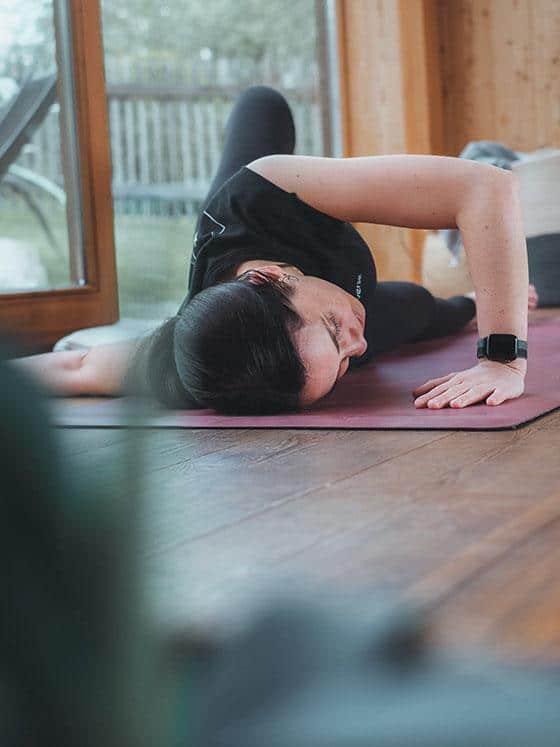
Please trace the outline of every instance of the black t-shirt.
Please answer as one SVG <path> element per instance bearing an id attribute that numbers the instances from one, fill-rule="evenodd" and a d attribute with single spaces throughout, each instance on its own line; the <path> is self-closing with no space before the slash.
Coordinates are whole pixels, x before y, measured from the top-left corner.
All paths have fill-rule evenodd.
<path id="1" fill-rule="evenodd" d="M 244 166 L 227 180 L 212 197 L 201 217 L 194 237 L 187 296 L 183 304 L 188 303 L 198 292 L 217 283 L 242 262 L 252 259 L 261 259 L 286 262 L 300 268 L 304 274 L 320 277 L 337 285 L 360 300 L 366 309 L 373 295 L 377 281 L 376 268 L 368 245 L 350 223 L 337 219 L 318 210 L 298 198 L 296 192 L 287 192 L 259 174 Z M 364 363 L 371 357 L 367 353 L 361 358 L 352 360 L 353 365 Z"/>

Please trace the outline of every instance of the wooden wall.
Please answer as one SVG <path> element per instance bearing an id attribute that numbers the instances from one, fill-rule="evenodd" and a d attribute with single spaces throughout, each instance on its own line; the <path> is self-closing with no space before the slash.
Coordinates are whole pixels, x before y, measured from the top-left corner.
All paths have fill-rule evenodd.
<path id="1" fill-rule="evenodd" d="M 420 153 L 457 156 L 469 141 L 485 139 L 498 141 L 515 150 L 530 151 L 540 147 L 560 147 L 560 0 L 339 0 L 337 8 L 341 67 L 343 145 L 345 156 Z M 405 279 L 420 282 L 423 243 L 428 232 L 376 225 L 357 224 L 374 252 L 380 279 Z"/>
<path id="2" fill-rule="evenodd" d="M 455 156 L 472 138 L 497 140 L 516 150 L 530 151 L 540 147 L 560 147 L 560 0 L 437 0 L 437 17 L 440 33 L 440 59 L 444 104 L 444 149 Z"/>

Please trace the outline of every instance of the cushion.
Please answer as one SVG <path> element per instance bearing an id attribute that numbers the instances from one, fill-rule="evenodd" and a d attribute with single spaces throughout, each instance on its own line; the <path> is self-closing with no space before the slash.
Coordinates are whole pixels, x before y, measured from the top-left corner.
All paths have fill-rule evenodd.
<path id="1" fill-rule="evenodd" d="M 150 333 L 162 324 L 164 320 L 123 318 L 113 324 L 93 327 L 77 330 L 61 338 L 53 347 L 53 351 L 69 350 L 94 347 L 94 346 L 126 340 L 144 336 Z"/>

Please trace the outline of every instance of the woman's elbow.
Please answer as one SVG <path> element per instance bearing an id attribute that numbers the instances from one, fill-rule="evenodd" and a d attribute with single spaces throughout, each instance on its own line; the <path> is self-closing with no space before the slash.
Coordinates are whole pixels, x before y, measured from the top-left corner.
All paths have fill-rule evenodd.
<path id="1" fill-rule="evenodd" d="M 123 356 L 120 350 L 114 349 L 110 346 L 97 346 L 89 349 L 81 359 L 81 363 L 74 376 L 75 395 L 82 394 L 96 396 L 123 396 L 124 381 L 129 360 L 129 356 Z"/>

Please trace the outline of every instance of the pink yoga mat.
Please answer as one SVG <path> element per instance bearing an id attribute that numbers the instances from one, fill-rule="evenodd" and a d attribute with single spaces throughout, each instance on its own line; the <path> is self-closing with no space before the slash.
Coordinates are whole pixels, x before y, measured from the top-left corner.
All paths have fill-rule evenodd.
<path id="1" fill-rule="evenodd" d="M 307 411 L 294 414 L 267 416 L 224 416 L 209 410 L 148 410 L 133 406 L 129 398 L 65 400 L 50 399 L 52 419 L 55 425 L 70 427 L 116 427 L 120 426 L 188 428 L 253 428 L 398 429 L 491 430 L 516 428 L 560 407 L 560 319 L 538 319 L 529 323 L 528 336 L 529 362 L 524 396 L 497 406 L 488 406 L 482 403 L 464 408 L 445 408 L 438 410 L 418 409 L 414 408 L 412 390 L 428 380 L 476 365 L 476 345 L 477 333 L 473 331 L 432 341 L 404 345 L 394 351 L 380 355 L 371 363 L 346 375 L 332 394 Z"/>

